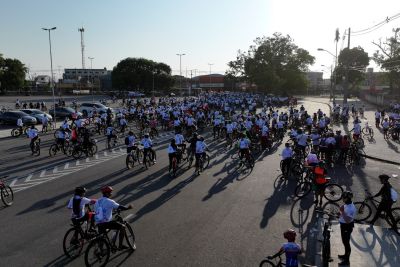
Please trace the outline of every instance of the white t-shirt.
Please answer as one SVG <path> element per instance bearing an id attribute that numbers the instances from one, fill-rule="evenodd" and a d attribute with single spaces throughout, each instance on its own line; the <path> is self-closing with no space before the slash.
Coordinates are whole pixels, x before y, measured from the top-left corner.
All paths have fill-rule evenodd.
<path id="1" fill-rule="evenodd" d="M 69 209 L 73 209 L 73 200 L 76 199 L 81 199 L 79 209 L 79 213 L 78 217 L 72 210 L 71 218 L 82 218 L 85 214 L 85 207 L 86 205 L 91 203 L 91 200 L 85 197 L 75 196 L 70 199 L 68 204 L 67 207 Z"/>
<path id="2" fill-rule="evenodd" d="M 95 205 L 95 211 L 96 215 L 95 216 L 95 220 L 96 224 L 108 222 L 112 220 L 112 213 L 113 209 L 117 209 L 120 205 L 113 200 L 105 197 L 101 197 L 103 198 L 98 199 Z"/>
<path id="3" fill-rule="evenodd" d="M 344 212 L 346 215 L 346 216 L 351 218 L 351 220 L 350 222 L 346 222 L 344 219 L 343 214 L 342 212 L 339 218 L 339 222 L 342 223 L 349 223 L 353 221 L 356 215 L 356 209 L 353 203 L 350 204 L 344 204 Z"/>
<path id="4" fill-rule="evenodd" d="M 318 158 L 316 154 L 311 153 L 307 156 L 306 160 L 308 164 L 313 163 L 317 163 L 319 162 Z"/>

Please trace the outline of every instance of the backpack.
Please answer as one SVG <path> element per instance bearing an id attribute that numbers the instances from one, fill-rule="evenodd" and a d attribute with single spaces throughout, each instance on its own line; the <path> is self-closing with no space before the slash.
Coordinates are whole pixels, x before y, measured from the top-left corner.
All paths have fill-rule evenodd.
<path id="1" fill-rule="evenodd" d="M 391 188 L 391 198 L 393 202 L 396 202 L 398 198 L 398 194 L 394 188 L 392 186 Z"/>
<path id="2" fill-rule="evenodd" d="M 125 144 L 125 145 L 129 145 L 129 137 L 127 137 L 129 136 L 125 137 L 125 142 L 124 140 Z"/>

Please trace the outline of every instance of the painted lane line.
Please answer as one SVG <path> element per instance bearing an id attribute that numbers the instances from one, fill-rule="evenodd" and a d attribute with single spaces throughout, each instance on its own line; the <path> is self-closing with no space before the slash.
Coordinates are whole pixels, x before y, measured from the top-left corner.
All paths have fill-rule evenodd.
<path id="1" fill-rule="evenodd" d="M 13 180 L 9 185 L 11 187 L 15 185 L 15 183 L 19 180 L 17 178 Z"/>
<path id="2" fill-rule="evenodd" d="M 46 172 L 46 170 L 42 170 L 42 171 L 39 177 L 44 177 Z"/>
<path id="3" fill-rule="evenodd" d="M 98 158 L 99 160 L 99 155 L 97 154 L 95 154 L 96 161 Z"/>
<path id="4" fill-rule="evenodd" d="M 90 162 L 90 160 L 88 156 L 85 161 L 86 163 Z"/>
<path id="5" fill-rule="evenodd" d="M 65 162 L 64 170 L 69 168 L 69 162 L 67 162 L 66 164 Z"/>
<path id="6" fill-rule="evenodd" d="M 108 154 L 105 150 L 104 153 L 105 158 Z"/>
<path id="7" fill-rule="evenodd" d="M 29 182 L 31 179 L 33 175 L 34 174 L 29 174 L 27 178 L 26 177 L 25 182 Z"/>
<path id="8" fill-rule="evenodd" d="M 53 174 L 56 174 L 58 171 L 58 166 L 55 166 L 53 169 Z"/>
<path id="9" fill-rule="evenodd" d="M 78 160 L 76 160 L 76 165 L 75 163 L 76 166 L 80 165 L 80 161 Z"/>

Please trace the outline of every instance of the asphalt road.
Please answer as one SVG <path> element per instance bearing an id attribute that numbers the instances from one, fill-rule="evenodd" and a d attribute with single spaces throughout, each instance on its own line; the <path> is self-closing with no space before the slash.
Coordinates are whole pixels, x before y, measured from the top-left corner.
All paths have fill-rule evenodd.
<path id="1" fill-rule="evenodd" d="M 115 187 L 114 199 L 121 204 L 132 204 L 134 208 L 123 213 L 133 227 L 137 238 L 137 249 L 134 253 L 122 252 L 113 255 L 109 266 L 256 266 L 267 255 L 275 253 L 283 242 L 282 232 L 288 228 L 293 228 L 300 233 L 299 241 L 304 249 L 303 262 L 313 263 L 315 252 L 315 208 L 311 196 L 298 201 L 292 197 L 296 181 L 281 182 L 278 178 L 281 146 L 272 152 L 260 155 L 251 173 L 234 172 L 235 163 L 221 140 L 214 140 L 205 132 L 206 140 L 210 147 L 211 162 L 209 168 L 199 176 L 194 175 L 194 168 L 188 170 L 184 164 L 176 178 L 171 180 L 167 173 L 168 162 L 166 148 L 173 133 L 165 132 L 157 141 L 157 164 L 146 170 L 140 166 L 127 170 L 125 164 L 125 147 L 117 148 L 111 151 L 105 150 L 104 138 L 99 136 L 99 151 L 96 157 L 76 161 L 61 155 L 49 157 L 48 148 L 53 141 L 51 134 L 42 137 L 42 154 L 38 157 L 31 157 L 27 139 L 0 138 L 0 175 L 11 175 L 7 180 L 16 191 L 14 204 L 7 208 L 0 207 L 1 240 L 0 245 L 1 266 L 84 266 L 84 258 L 80 257 L 71 261 L 63 256 L 62 239 L 69 226 L 69 212 L 66 208 L 66 203 L 72 195 L 74 187 L 82 185 L 89 189 L 87 197 L 100 198 L 99 189 L 106 184 Z M 355 192 L 356 198 L 361 199 L 364 187 L 376 192 L 380 186 L 377 177 L 382 171 L 390 174 L 400 172 L 397 166 L 367 159 L 363 165 L 351 167 L 338 166 L 328 171 L 332 179 Z M 366 143 L 366 152 L 391 159 L 396 155 L 398 160 L 398 149 L 390 149 L 380 134 L 376 134 L 375 142 Z M 327 99 L 310 99 L 304 103 L 307 110 L 314 111 L 320 108 L 329 113 Z M 399 180 L 391 182 L 400 191 Z M 398 143 L 393 143 L 393 147 L 399 147 Z M 372 109 L 367 116 L 372 114 Z"/>

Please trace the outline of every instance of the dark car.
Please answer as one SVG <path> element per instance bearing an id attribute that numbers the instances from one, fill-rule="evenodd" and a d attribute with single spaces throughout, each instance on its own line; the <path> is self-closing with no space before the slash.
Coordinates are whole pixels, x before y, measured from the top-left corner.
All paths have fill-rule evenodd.
<path id="1" fill-rule="evenodd" d="M 33 117 L 35 117 L 39 125 L 42 121 L 43 116 L 47 116 L 48 120 L 51 121 L 52 121 L 52 116 L 49 114 L 40 110 L 36 109 L 21 109 L 22 112 L 24 112 Z"/>
<path id="2" fill-rule="evenodd" d="M 36 118 L 33 117 L 21 111 L 7 111 L 5 112 L 1 112 L 0 115 L 0 123 L 4 124 L 17 125 L 17 121 L 20 117 L 21 118 L 24 125 L 35 125 L 37 122 Z"/>
<path id="3" fill-rule="evenodd" d="M 75 113 L 75 110 L 69 107 L 56 107 L 55 111 L 56 115 L 55 113 L 57 119 L 65 119 L 66 117 L 70 119 L 72 119 L 72 114 Z M 53 109 L 50 109 L 49 112 L 53 117 L 54 111 Z M 78 116 L 82 116 L 82 113 L 78 112 L 77 111 Z"/>

